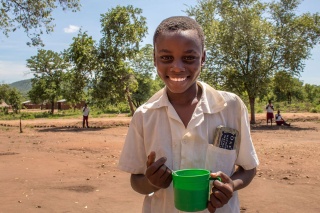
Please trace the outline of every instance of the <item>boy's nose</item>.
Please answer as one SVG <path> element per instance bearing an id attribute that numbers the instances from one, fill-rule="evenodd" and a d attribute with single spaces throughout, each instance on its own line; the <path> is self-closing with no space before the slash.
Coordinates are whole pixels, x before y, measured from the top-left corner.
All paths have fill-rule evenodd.
<path id="1" fill-rule="evenodd" d="M 184 72 L 186 70 L 185 67 L 184 67 L 182 62 L 178 61 L 174 63 L 173 62 L 171 69 L 170 67 L 170 71 L 177 72 Z"/>

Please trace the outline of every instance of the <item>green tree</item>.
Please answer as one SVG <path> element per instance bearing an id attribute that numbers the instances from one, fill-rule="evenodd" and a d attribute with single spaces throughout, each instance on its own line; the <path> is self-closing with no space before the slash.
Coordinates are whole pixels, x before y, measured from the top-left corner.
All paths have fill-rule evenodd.
<path id="1" fill-rule="evenodd" d="M 73 37 L 73 42 L 70 46 L 64 53 L 65 59 L 72 65 L 72 69 L 66 73 L 65 80 L 63 84 L 63 95 L 70 103 L 75 104 L 81 101 L 86 99 L 85 96 L 86 89 L 88 89 L 90 85 L 94 70 L 97 70 L 99 65 L 98 60 L 97 49 L 95 45 L 95 41 L 85 32 L 80 32 L 77 37 Z"/>
<path id="2" fill-rule="evenodd" d="M 287 101 L 290 105 L 293 97 L 294 98 L 301 100 L 299 101 L 303 101 L 304 98 L 303 93 L 303 82 L 299 81 L 299 79 L 298 78 L 294 78 L 290 73 L 282 71 L 280 71 L 275 74 L 273 81 L 274 85 L 273 88 L 273 92 L 276 96 L 276 100 L 279 101 Z"/>
<path id="3" fill-rule="evenodd" d="M 319 42 L 320 36 L 320 29 L 319 14 L 303 14 L 299 16 L 294 13 L 300 1 L 296 0 L 282 0 L 277 2 L 267 3 L 257 0 L 244 0 L 240 1 L 228 0 L 204 0 L 198 2 L 198 5 L 191 7 L 187 10 L 187 14 L 195 17 L 198 22 L 202 24 L 207 38 L 206 44 L 208 60 L 206 61 L 208 72 L 212 72 L 218 84 L 223 88 L 234 92 L 240 95 L 244 95 L 248 96 L 251 112 L 251 123 L 255 123 L 255 100 L 268 88 L 275 73 L 280 70 L 296 75 L 303 71 L 304 65 L 303 61 L 309 57 L 311 48 Z"/>
<path id="4" fill-rule="evenodd" d="M 38 98 L 43 100 L 44 98 L 51 103 L 51 113 L 54 114 L 54 104 L 57 99 L 62 93 L 61 84 L 64 80 L 65 71 L 69 68 L 70 64 L 66 63 L 61 54 L 55 52 L 50 50 L 42 50 L 38 50 L 37 56 L 33 56 L 29 59 L 27 59 L 27 66 L 31 71 L 34 75 L 34 79 L 32 79 L 32 86 L 31 93 L 33 98 L 35 95 L 40 94 L 42 95 Z"/>
<path id="5" fill-rule="evenodd" d="M 147 44 L 135 55 L 134 60 L 130 60 L 130 67 L 134 70 L 134 74 L 136 81 L 137 79 L 138 86 L 137 90 L 132 92 L 132 101 L 136 108 L 138 107 L 148 99 L 152 95 L 153 77 L 154 75 L 155 77 L 155 69 L 153 61 L 153 46 L 149 44 Z"/>
<path id="6" fill-rule="evenodd" d="M 22 95 L 16 88 L 10 88 L 9 93 L 8 91 L 8 96 L 7 101 L 6 99 L 7 104 L 11 105 L 12 109 L 15 113 L 18 113 L 18 109 L 19 110 L 21 109 Z"/>
<path id="7" fill-rule="evenodd" d="M 129 67 L 128 62 L 133 59 L 139 50 L 139 44 L 147 32 L 146 21 L 145 17 L 141 16 L 142 10 L 129 5 L 130 6 L 124 7 L 118 6 L 107 11 L 107 13 L 101 15 L 102 37 L 99 43 L 99 58 L 103 67 L 95 72 L 95 77 L 93 83 L 93 89 L 92 93 L 93 97 L 101 103 L 109 101 L 114 102 L 122 102 L 127 100 L 132 114 L 135 111 L 131 96 L 131 93 L 137 89 L 137 83 L 132 69 Z"/>
<path id="8" fill-rule="evenodd" d="M 273 92 L 275 94 L 277 102 L 278 101 L 287 101 L 290 105 L 293 97 L 294 98 L 301 100 L 299 101 L 303 101 L 304 98 L 303 93 L 302 87 L 303 89 L 303 82 L 299 81 L 299 79 L 298 78 L 294 78 L 290 73 L 282 71 L 278 71 L 275 75 L 273 82 L 274 83 Z"/>
<path id="9" fill-rule="evenodd" d="M 8 84 L 0 84 L 0 101 L 4 100 L 5 101 L 7 100 L 9 95 L 10 87 Z"/>
<path id="10" fill-rule="evenodd" d="M 47 97 L 46 90 L 47 86 L 46 85 L 46 79 L 44 78 L 33 78 L 32 80 L 31 78 L 32 88 L 29 90 L 28 95 L 29 97 L 32 102 L 35 103 L 41 104 L 41 110 L 43 105 L 47 100 L 48 99 Z"/>
<path id="11" fill-rule="evenodd" d="M 41 39 L 41 35 L 45 32 L 48 33 L 53 32 L 54 28 L 52 13 L 55 8 L 60 7 L 64 10 L 68 10 L 70 9 L 74 12 L 78 11 L 80 8 L 79 0 L 40 0 L 36 1 L 24 0 L 0 0 L 0 30 L 5 36 L 9 36 L 9 33 L 15 31 L 20 28 L 24 30 L 28 37 L 32 40 L 26 44 L 31 45 L 35 45 L 33 46 L 44 45 Z"/>
<path id="12" fill-rule="evenodd" d="M 7 104 L 11 105 L 12 109 L 15 113 L 18 113 L 18 111 L 21 107 L 22 95 L 20 91 L 18 89 L 10 87 L 8 84 L 0 84 L 0 103 L 1 105 L 1 101 L 5 101 Z"/>
<path id="13" fill-rule="evenodd" d="M 305 90 L 307 100 L 312 103 L 317 102 L 314 104 L 320 104 L 320 86 L 308 84 L 305 84 L 304 87 L 304 92 Z"/>

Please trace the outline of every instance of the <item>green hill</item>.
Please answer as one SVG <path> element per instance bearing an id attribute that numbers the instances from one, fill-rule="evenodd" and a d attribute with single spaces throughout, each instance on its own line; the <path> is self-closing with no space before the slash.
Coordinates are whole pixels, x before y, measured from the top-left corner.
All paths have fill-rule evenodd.
<path id="1" fill-rule="evenodd" d="M 29 90 L 30 92 L 30 90 L 32 87 L 31 83 L 31 79 L 25 79 L 27 80 L 23 80 L 19 81 L 9 84 L 10 87 L 13 87 L 17 89 L 24 95 L 26 95 Z"/>

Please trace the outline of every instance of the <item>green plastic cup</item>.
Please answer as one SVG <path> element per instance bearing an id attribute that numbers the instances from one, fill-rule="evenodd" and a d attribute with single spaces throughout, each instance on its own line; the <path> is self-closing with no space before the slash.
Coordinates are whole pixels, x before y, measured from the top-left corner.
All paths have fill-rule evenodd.
<path id="1" fill-rule="evenodd" d="M 210 177 L 210 171 L 203 169 L 186 169 L 182 170 L 179 170 L 172 172 L 173 179 L 174 199 L 175 207 L 179 210 L 188 212 L 192 212 L 201 211 L 207 208 L 207 204 L 209 197 L 209 180 L 216 180 Z M 218 177 L 217 179 L 221 181 Z"/>

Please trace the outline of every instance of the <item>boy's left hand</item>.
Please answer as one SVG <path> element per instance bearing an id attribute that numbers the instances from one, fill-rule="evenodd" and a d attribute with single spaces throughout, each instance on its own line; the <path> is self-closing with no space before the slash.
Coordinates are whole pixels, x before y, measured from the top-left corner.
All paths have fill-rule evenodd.
<path id="1" fill-rule="evenodd" d="M 210 201 L 208 202 L 208 206 L 207 206 L 210 213 L 214 213 L 217 208 L 221 208 L 223 206 L 230 200 L 233 195 L 234 188 L 234 184 L 230 177 L 225 174 L 226 173 L 220 172 L 216 172 L 218 173 L 210 173 L 211 177 L 215 178 L 219 176 L 221 178 L 222 182 L 215 180 L 213 183 L 212 193 L 210 195 Z"/>

